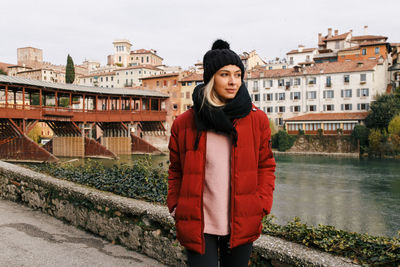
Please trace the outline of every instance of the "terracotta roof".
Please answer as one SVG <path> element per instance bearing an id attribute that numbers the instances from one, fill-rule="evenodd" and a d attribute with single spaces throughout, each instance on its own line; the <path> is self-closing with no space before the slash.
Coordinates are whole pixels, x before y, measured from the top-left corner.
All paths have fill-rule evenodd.
<path id="1" fill-rule="evenodd" d="M 275 69 L 269 70 L 265 69 L 263 70 L 257 69 L 250 72 L 250 78 L 247 76 L 248 79 L 263 78 L 269 78 L 290 77 L 294 76 L 315 75 L 337 73 L 359 72 L 364 71 L 370 71 L 374 69 L 378 62 L 377 60 L 361 60 L 359 61 L 333 62 L 318 63 L 312 66 L 308 66 L 301 68 L 303 69 L 296 73 L 294 68 L 282 69 Z M 260 72 L 264 72 L 264 76 L 260 77 Z M 361 65 L 358 63 L 362 63 Z"/>
<path id="2" fill-rule="evenodd" d="M 139 80 L 149 80 L 158 78 L 162 78 L 169 77 L 177 76 L 180 74 L 178 73 L 166 73 L 168 74 L 155 75 L 147 77 L 139 78 Z"/>
<path id="3" fill-rule="evenodd" d="M 359 43 L 360 48 L 362 46 L 380 45 L 385 45 L 386 47 L 387 43 L 386 42 L 372 41 L 364 41 L 366 42 Z"/>
<path id="4" fill-rule="evenodd" d="M 390 43 L 391 46 L 400 46 L 400 43 Z"/>
<path id="5" fill-rule="evenodd" d="M 203 81 L 203 74 L 195 73 L 192 74 L 180 80 L 179 82 L 195 81 Z"/>
<path id="6" fill-rule="evenodd" d="M 285 54 L 294 54 L 305 53 L 309 53 L 319 49 L 315 48 L 303 48 L 302 51 L 297 50 L 299 49 L 293 50 L 292 50 Z"/>
<path id="7" fill-rule="evenodd" d="M 151 50 L 141 49 L 137 49 L 139 50 L 134 50 L 129 53 L 132 54 L 146 54 L 148 53 L 153 54 Z"/>
<path id="8" fill-rule="evenodd" d="M 355 120 L 363 120 L 367 117 L 368 113 L 369 112 L 354 112 L 350 113 L 314 113 L 303 115 L 298 116 L 286 119 L 285 120 L 286 122 L 299 121 L 334 121 Z"/>
<path id="9" fill-rule="evenodd" d="M 348 48 L 341 49 L 337 52 L 345 51 L 349 51 L 358 50 L 360 49 L 359 45 L 356 46 Z"/>
<path id="10" fill-rule="evenodd" d="M 0 62 L 0 69 L 1 69 L 7 73 L 8 71 L 8 67 L 13 66 L 13 64 L 6 63 L 2 62 Z"/>
<path id="11" fill-rule="evenodd" d="M 351 41 L 355 41 L 370 40 L 386 39 L 385 40 L 389 37 L 382 36 L 370 35 L 369 35 L 364 35 L 360 36 L 353 36 L 351 39 Z"/>
<path id="12" fill-rule="evenodd" d="M 348 33 L 344 33 L 339 35 L 333 35 L 330 37 L 326 36 L 322 38 L 322 41 L 325 42 L 329 41 L 342 40 L 346 38 L 350 32 L 346 32 Z"/>
<path id="13" fill-rule="evenodd" d="M 137 65 L 135 66 L 131 66 L 129 67 L 116 69 L 115 71 L 119 71 L 135 69 L 145 69 L 158 70 L 162 70 L 152 65 Z"/>

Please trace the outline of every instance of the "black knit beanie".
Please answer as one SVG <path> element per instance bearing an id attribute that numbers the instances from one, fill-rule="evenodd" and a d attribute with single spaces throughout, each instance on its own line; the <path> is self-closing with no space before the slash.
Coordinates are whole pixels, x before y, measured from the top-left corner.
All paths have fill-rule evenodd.
<path id="1" fill-rule="evenodd" d="M 244 78 L 244 66 L 240 58 L 234 51 L 230 50 L 230 45 L 225 41 L 218 39 L 213 44 L 212 49 L 205 54 L 203 58 L 203 65 L 204 71 L 203 76 L 204 84 L 207 84 L 215 73 L 221 68 L 227 65 L 236 65 L 241 69 L 242 79 Z"/>

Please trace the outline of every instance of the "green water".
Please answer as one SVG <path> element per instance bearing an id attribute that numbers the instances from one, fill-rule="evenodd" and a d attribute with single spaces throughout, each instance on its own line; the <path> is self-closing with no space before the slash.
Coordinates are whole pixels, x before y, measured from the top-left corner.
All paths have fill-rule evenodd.
<path id="1" fill-rule="evenodd" d="M 313 225 L 323 224 L 332 225 L 339 229 L 377 235 L 395 236 L 400 229 L 400 160 L 379 160 L 323 157 L 319 156 L 299 156 L 279 155 L 275 157 L 277 162 L 276 183 L 272 213 L 276 218 L 276 222 L 283 224 L 297 216 L 303 221 Z M 109 166 L 116 163 L 132 164 L 133 159 L 144 157 L 136 155 L 132 156 L 122 157 L 117 161 L 96 159 Z M 168 156 L 152 156 L 154 166 L 168 167 Z M 81 164 L 85 161 L 78 161 L 73 164 Z"/>

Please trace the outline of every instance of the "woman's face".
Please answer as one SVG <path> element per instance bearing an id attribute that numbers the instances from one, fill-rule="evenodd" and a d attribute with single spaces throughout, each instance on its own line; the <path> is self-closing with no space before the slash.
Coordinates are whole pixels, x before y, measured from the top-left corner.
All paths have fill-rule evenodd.
<path id="1" fill-rule="evenodd" d="M 238 66 L 234 65 L 226 65 L 220 69 L 215 73 L 214 80 L 214 89 L 221 101 L 226 102 L 234 98 L 236 95 L 241 85 L 242 79 L 241 74 L 241 70 Z"/>

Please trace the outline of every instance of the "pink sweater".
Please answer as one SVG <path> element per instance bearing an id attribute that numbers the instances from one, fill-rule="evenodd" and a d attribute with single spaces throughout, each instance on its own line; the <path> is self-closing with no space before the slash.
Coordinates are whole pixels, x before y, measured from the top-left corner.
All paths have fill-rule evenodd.
<path id="1" fill-rule="evenodd" d="M 230 232 L 229 212 L 230 202 L 230 166 L 231 144 L 230 138 L 226 135 L 208 131 L 207 134 L 206 160 L 205 181 L 203 197 L 204 221 L 204 233 L 219 235 L 228 235 Z"/>

